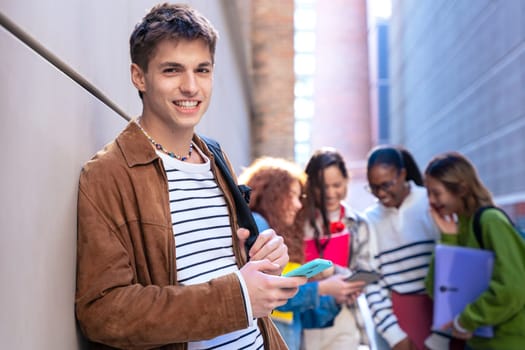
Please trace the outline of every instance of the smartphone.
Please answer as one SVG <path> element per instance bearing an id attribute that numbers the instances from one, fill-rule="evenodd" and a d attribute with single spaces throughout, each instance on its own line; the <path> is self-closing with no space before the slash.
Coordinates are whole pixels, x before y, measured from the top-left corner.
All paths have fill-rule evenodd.
<path id="1" fill-rule="evenodd" d="M 333 266 L 333 263 L 329 260 L 319 258 L 308 262 L 302 265 L 297 268 L 290 271 L 282 276 L 288 277 L 303 276 L 310 278 L 327 269 Z"/>
<path id="2" fill-rule="evenodd" d="M 357 270 L 351 274 L 346 280 L 347 281 L 365 281 L 366 284 L 368 284 L 376 282 L 381 278 L 381 275 L 377 272 L 373 271 L 361 270 Z"/>

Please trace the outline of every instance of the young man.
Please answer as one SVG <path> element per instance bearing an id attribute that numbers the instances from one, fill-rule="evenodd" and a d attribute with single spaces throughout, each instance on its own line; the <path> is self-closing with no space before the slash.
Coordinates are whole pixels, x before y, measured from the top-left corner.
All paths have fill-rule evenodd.
<path id="1" fill-rule="evenodd" d="M 224 349 L 287 349 L 285 344 L 268 317 L 272 309 L 285 303 L 306 280 L 302 278 L 285 278 L 279 276 L 288 259 L 287 248 L 273 230 L 262 231 L 249 251 L 249 263 L 243 253 L 247 230 L 238 227 L 232 195 L 207 146 L 193 131 L 210 103 L 217 32 L 204 17 L 186 5 L 164 5 L 155 6 L 136 27 L 130 38 L 131 58 L 131 78 L 142 99 L 144 111 L 138 119 L 129 123 L 119 136 L 84 166 L 79 183 L 76 313 L 81 329 L 90 341 L 103 348 Z"/>

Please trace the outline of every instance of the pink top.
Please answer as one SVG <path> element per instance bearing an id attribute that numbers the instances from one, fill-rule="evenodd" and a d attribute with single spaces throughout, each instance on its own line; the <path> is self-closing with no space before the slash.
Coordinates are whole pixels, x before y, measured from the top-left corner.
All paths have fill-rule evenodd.
<path id="1" fill-rule="evenodd" d="M 348 266 L 349 260 L 349 255 L 350 233 L 346 228 L 340 233 L 332 234 L 324 249 L 324 253 L 322 258 L 330 260 L 335 264 L 342 266 Z M 315 239 L 311 238 L 312 239 L 305 239 L 304 243 L 305 253 L 305 262 L 321 257 L 315 243 Z M 325 244 L 328 238 L 326 237 L 320 239 L 321 246 Z"/>

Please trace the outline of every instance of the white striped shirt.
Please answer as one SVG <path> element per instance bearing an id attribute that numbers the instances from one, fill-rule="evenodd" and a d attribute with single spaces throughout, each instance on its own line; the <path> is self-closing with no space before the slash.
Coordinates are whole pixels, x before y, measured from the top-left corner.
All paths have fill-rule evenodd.
<path id="1" fill-rule="evenodd" d="M 247 297 L 247 289 L 237 267 L 233 250 L 232 235 L 228 210 L 222 190 L 218 187 L 210 167 L 210 160 L 195 148 L 207 162 L 200 164 L 196 164 L 179 161 L 160 152 L 157 152 L 162 159 L 168 180 L 168 185 L 171 217 L 176 247 L 177 279 L 180 284 L 189 285 L 206 282 L 210 280 L 233 272 L 238 274 L 243 291 Z M 188 349 L 263 349 L 263 338 L 255 321 L 248 328 L 223 335 L 213 339 L 188 343 Z M 249 315 L 251 320 L 251 310 L 250 305 L 246 305 Z"/>
<path id="2" fill-rule="evenodd" d="M 379 203 L 367 209 L 365 213 L 370 228 L 370 246 L 375 268 L 381 272 L 382 278 L 378 284 L 370 285 L 366 291 L 366 296 L 374 322 L 378 330 L 391 346 L 395 344 L 406 336 L 399 326 L 392 309 L 392 304 L 389 291 L 393 290 L 401 294 L 420 294 L 425 293 L 424 281 L 427 273 L 434 246 L 439 238 L 439 231 L 429 213 L 428 201 L 425 188 L 410 183 L 411 191 L 399 208 L 388 208 Z"/>

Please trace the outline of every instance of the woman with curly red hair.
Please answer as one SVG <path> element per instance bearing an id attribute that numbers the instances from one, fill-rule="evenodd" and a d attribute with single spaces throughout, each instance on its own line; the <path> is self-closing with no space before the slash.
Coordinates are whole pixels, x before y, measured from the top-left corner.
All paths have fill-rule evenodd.
<path id="1" fill-rule="evenodd" d="M 302 169 L 294 163 L 281 158 L 265 157 L 258 159 L 242 172 L 238 181 L 251 187 L 250 206 L 260 231 L 271 227 L 282 235 L 287 246 L 290 262 L 285 268 L 283 272 L 293 269 L 304 262 L 303 235 L 304 222 L 296 219 L 296 214 L 302 207 L 303 188 L 306 181 L 306 175 Z M 300 287 L 299 292 L 284 305 L 272 313 L 273 320 L 287 344 L 290 350 L 299 350 L 301 346 L 302 333 L 304 327 L 323 327 L 331 324 L 341 308 L 334 297 L 342 293 L 340 286 L 342 282 L 338 276 L 318 281 L 312 281 Z"/>

